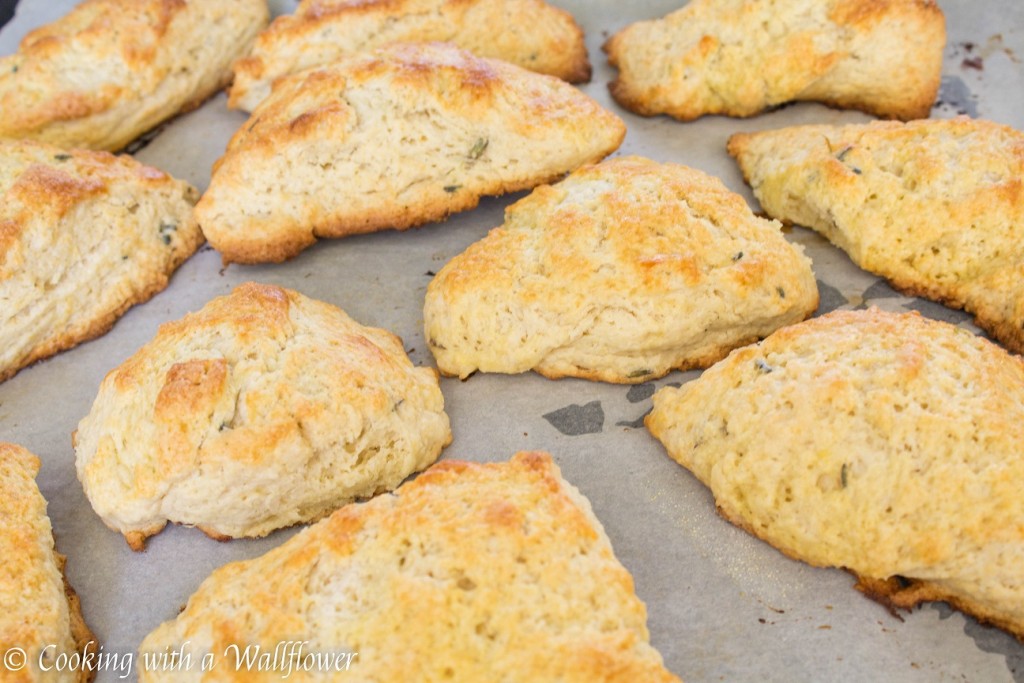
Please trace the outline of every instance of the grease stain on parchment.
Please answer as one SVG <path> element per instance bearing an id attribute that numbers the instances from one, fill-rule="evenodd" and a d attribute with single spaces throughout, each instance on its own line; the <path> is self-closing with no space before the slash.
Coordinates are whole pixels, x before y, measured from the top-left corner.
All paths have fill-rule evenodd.
<path id="1" fill-rule="evenodd" d="M 543 418 L 564 435 L 571 436 L 599 433 L 603 431 L 605 417 L 601 401 L 593 401 L 583 405 L 573 404 L 543 415 Z"/>

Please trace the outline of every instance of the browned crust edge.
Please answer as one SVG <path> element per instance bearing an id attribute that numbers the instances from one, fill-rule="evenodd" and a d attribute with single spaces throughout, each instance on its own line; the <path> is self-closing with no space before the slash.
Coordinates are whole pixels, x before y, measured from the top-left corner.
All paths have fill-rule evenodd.
<path id="1" fill-rule="evenodd" d="M 28 366 L 103 335 L 111 329 L 117 320 L 121 317 L 133 306 L 144 303 L 166 288 L 174 272 L 199 249 L 203 242 L 200 236 L 193 244 L 186 244 L 180 259 L 176 259 L 160 279 L 150 284 L 136 296 L 122 303 L 116 308 L 91 322 L 85 330 L 78 334 L 65 334 L 43 345 L 37 347 L 21 362 L 9 368 L 0 371 L 0 382 L 6 381 Z"/>
<path id="2" fill-rule="evenodd" d="M 698 357 L 686 359 L 680 363 L 661 370 L 652 371 L 651 373 L 637 376 L 623 375 L 612 371 L 581 367 L 577 366 L 574 371 L 560 372 L 538 366 L 530 370 L 550 380 L 557 380 L 567 378 L 575 378 L 624 385 L 640 384 L 660 379 L 675 371 L 703 370 L 728 356 L 731 351 L 761 341 L 764 337 L 754 335 L 742 338 L 734 344 L 719 346 Z M 463 379 L 466 379 L 480 371 L 486 374 L 522 374 L 513 373 L 489 372 L 475 370 Z M 458 373 L 450 373 L 440 369 L 440 374 L 445 377 L 459 377 Z M 814 312 L 805 316 L 800 320 L 807 320 Z M 801 321 L 794 321 L 793 325 Z"/>
<path id="3" fill-rule="evenodd" d="M 856 264 L 861 269 L 883 278 L 897 291 L 906 296 L 923 298 L 937 302 L 951 309 L 962 310 L 974 316 L 974 323 L 1011 351 L 1018 354 L 1024 354 L 1024 324 L 1019 327 L 1014 321 L 992 318 L 976 310 L 970 302 L 961 300 L 942 290 L 942 288 L 895 278 Z M 740 133 L 731 135 L 726 146 L 728 154 L 736 160 L 745 183 L 752 188 L 747 166 L 741 158 L 745 153 L 754 134 Z M 791 221 L 779 220 L 786 225 L 794 225 Z"/>
<path id="4" fill-rule="evenodd" d="M 872 578 L 863 576 L 846 567 L 839 567 L 854 576 L 857 581 L 853 587 L 867 597 L 886 607 L 894 617 L 901 618 L 896 609 L 909 611 L 921 603 L 934 601 L 945 602 L 962 613 L 972 616 L 984 625 L 994 626 L 1009 633 L 1024 645 L 1024 629 L 1014 625 L 1012 621 L 971 600 L 954 595 L 935 584 L 910 577 L 896 576 L 885 578 Z M 731 515 L 716 502 L 716 511 L 722 518 L 776 549 L 790 559 L 815 567 L 825 566 L 808 562 L 791 551 L 774 545 L 757 534 L 752 527 L 739 518 Z M 832 569 L 836 566 L 826 565 Z"/>
<path id="5" fill-rule="evenodd" d="M 854 588 L 869 598 L 883 605 L 898 618 L 897 609 L 909 611 L 921 603 L 934 601 L 947 603 L 955 609 L 973 617 L 980 623 L 987 626 L 993 626 L 1005 631 L 1024 644 L 1024 630 L 1017 628 L 1012 622 L 973 601 L 954 595 L 930 582 L 904 577 L 890 577 L 886 579 L 875 579 L 861 576 L 851 570 L 845 569 L 857 579 Z"/>
<path id="6" fill-rule="evenodd" d="M 560 73 L 554 75 L 572 84 L 582 84 L 589 83 L 592 78 L 592 69 L 585 41 L 585 32 L 569 11 L 549 6 L 564 13 L 573 28 L 575 40 L 573 46 L 573 54 L 567 67 Z"/>
<path id="7" fill-rule="evenodd" d="M 71 634 L 75 645 L 76 651 L 84 654 L 91 651 L 96 652 L 99 646 L 94 635 L 85 621 L 81 609 L 80 599 L 68 580 L 66 572 L 66 556 L 54 551 L 54 556 L 62 578 L 65 596 L 68 604 Z M 79 683 L 90 683 L 96 678 L 96 670 L 92 668 L 83 666 L 78 673 Z"/>
<path id="8" fill-rule="evenodd" d="M 451 215 L 476 208 L 483 197 L 494 197 L 509 193 L 531 189 L 539 185 L 556 182 L 574 169 L 569 169 L 513 182 L 501 183 L 475 190 L 466 189 L 443 201 L 429 201 L 418 206 L 415 211 L 387 207 L 366 214 L 358 221 L 349 219 L 329 221 L 316 226 L 309 232 L 297 232 L 293 230 L 286 236 L 270 242 L 252 243 L 232 235 L 223 240 L 215 234 L 208 238 L 212 246 L 220 252 L 225 265 L 232 263 L 249 264 L 283 262 L 295 257 L 319 238 L 333 239 L 388 230 L 402 230 L 444 221 Z M 580 166 L 598 162 L 619 148 L 625 135 L 624 128 L 614 146 L 581 162 Z"/>

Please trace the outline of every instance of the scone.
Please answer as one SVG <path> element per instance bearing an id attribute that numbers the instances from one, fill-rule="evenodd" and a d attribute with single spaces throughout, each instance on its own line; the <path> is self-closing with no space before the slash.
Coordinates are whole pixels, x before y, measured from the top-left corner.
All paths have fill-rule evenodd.
<path id="1" fill-rule="evenodd" d="M 859 577 L 858 588 L 893 606 L 909 608 L 922 601 L 941 600 L 1018 636 L 1024 636 L 1024 496 L 1024 361 L 962 329 L 912 313 L 900 315 L 871 310 L 834 313 L 781 330 L 759 344 L 740 349 L 680 389 L 664 388 L 657 393 L 646 425 L 673 457 L 711 488 L 721 515 L 792 557 L 817 566 L 843 567 Z"/>
<path id="2" fill-rule="evenodd" d="M 230 91 L 229 106 L 251 111 L 268 95 L 274 80 L 304 69 L 328 64 L 342 57 L 371 50 L 395 42 L 449 42 L 480 56 L 504 60 L 530 70 L 555 76 L 574 83 L 588 81 L 591 73 L 583 32 L 569 13 L 539 0 L 302 0 L 293 14 L 279 17 L 258 36 L 249 56 L 235 63 L 235 77 Z"/>
<path id="3" fill-rule="evenodd" d="M 30 32 L 22 41 L 17 53 L 0 60 L 0 138 L 38 140 L 64 147 L 117 150 L 166 119 L 199 104 L 230 81 L 232 61 L 248 52 L 257 33 L 266 25 L 269 15 L 266 0 L 84 0 L 63 18 Z"/>
<path id="4" fill-rule="evenodd" d="M 216 653 L 214 668 L 204 674 L 198 665 L 185 672 L 142 671 L 140 681 L 214 681 L 233 674 L 246 681 L 278 681 L 285 672 L 284 656 L 275 671 L 256 671 L 252 665 L 236 668 L 239 652 L 273 652 L 277 643 L 305 640 L 303 655 L 344 658 L 336 680 L 445 682 L 666 682 L 679 680 L 664 668 L 660 655 L 648 643 L 645 606 L 636 596 L 631 576 L 615 557 L 610 542 L 586 499 L 563 478 L 547 453 L 518 453 L 509 462 L 489 464 L 442 462 L 394 492 L 361 505 L 349 505 L 262 557 L 220 568 L 204 581 L 180 615 L 156 629 L 141 643 L 140 652 L 162 652 L 184 646 L 197 663 L 205 652 Z"/>
<path id="5" fill-rule="evenodd" d="M 228 262 L 281 261 L 294 256 L 321 237 L 336 237 L 391 228 L 402 229 L 442 219 L 449 214 L 475 207 L 480 197 L 531 188 L 615 151 L 626 133 L 623 122 L 566 82 L 498 61 L 480 58 L 446 44 L 397 45 L 350 58 L 282 80 L 230 142 L 226 153 L 215 166 L 210 185 L 195 212 L 208 239 Z"/>
<path id="6" fill-rule="evenodd" d="M 65 558 L 55 552 L 53 535 L 44 500 L 35 482 L 40 465 L 39 459 L 21 446 L 0 442 L 0 595 L 0 651 L 6 656 L 0 667 L 0 678 L 7 683 L 72 683 L 92 680 L 95 671 L 86 666 L 69 666 L 67 662 L 81 661 L 77 654 L 97 648 L 92 634 L 83 620 L 78 599 L 63 575 Z M 58 656 L 64 665 L 58 668 Z"/>
<path id="7" fill-rule="evenodd" d="M 951 120 L 924 120 L 905 124 L 880 122 L 845 126 L 804 126 L 731 137 L 728 147 L 765 211 L 780 220 L 813 228 L 841 248 L 862 268 L 882 276 L 905 294 L 930 298 L 975 314 L 978 324 L 1014 352 L 1024 352 L 1024 194 L 1020 191 L 1024 170 L 1024 133 L 987 121 L 959 118 Z"/>
<path id="8" fill-rule="evenodd" d="M 104 152 L 69 151 L 30 141 L 0 141 L 0 302 L 0 380 L 7 379 L 23 367 L 106 332 L 127 309 L 164 289 L 174 270 L 198 248 L 203 238 L 191 214 L 199 193 L 191 186 L 125 156 L 116 157 Z"/>
<path id="9" fill-rule="evenodd" d="M 346 503 L 394 488 L 406 477 L 432 463 L 452 437 L 435 371 L 412 366 L 399 339 L 387 331 L 359 325 L 338 308 L 282 288 L 248 283 L 181 320 L 162 325 L 156 337 L 105 378 L 89 415 L 82 420 L 74 438 L 78 476 L 94 509 L 109 527 L 122 533 L 133 549 L 141 550 L 147 537 L 159 532 L 168 521 L 195 526 L 219 539 L 262 536 L 277 528 L 318 519 Z"/>
<path id="10" fill-rule="evenodd" d="M 570 376 L 621 383 L 648 381 L 674 370 L 708 366 L 735 348 L 809 316 L 818 306 L 818 292 L 810 262 L 800 247 L 787 242 L 778 223 L 753 216 L 742 197 L 731 192 L 716 178 L 678 164 L 661 164 L 638 157 L 621 157 L 577 170 L 561 183 L 541 187 L 506 210 L 505 223 L 448 263 L 428 286 L 424 311 L 426 337 L 441 372 L 465 378 L 475 371 L 517 373 L 532 369 L 551 378 Z"/>
<path id="11" fill-rule="evenodd" d="M 667 114 L 688 121 L 710 113 L 746 117 L 793 100 L 819 101 L 834 107 L 859 109 L 885 118 L 910 119 L 927 117 L 939 89 L 945 37 L 945 17 L 933 0 L 693 0 L 662 19 L 634 23 L 616 34 L 604 45 L 611 64 L 619 69 L 619 76 L 610 86 L 613 97 L 625 108 L 643 115 Z"/>

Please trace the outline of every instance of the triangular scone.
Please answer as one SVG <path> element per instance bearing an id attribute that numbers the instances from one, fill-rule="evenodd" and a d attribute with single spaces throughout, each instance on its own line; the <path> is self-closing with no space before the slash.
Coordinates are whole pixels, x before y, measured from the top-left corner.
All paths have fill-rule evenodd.
<path id="1" fill-rule="evenodd" d="M 860 109 L 886 118 L 910 119 L 927 117 L 939 89 L 945 37 L 945 19 L 935 0 L 694 0 L 662 19 L 634 23 L 611 38 L 604 46 L 611 62 L 620 72 L 610 87 L 613 97 L 627 109 L 645 115 L 668 114 L 683 121 L 710 114 L 745 117 L 792 100 L 811 100 L 842 108 Z"/>
<path id="2" fill-rule="evenodd" d="M 269 18 L 266 0 L 84 0 L 63 18 L 30 32 L 21 42 L 18 53 L 0 59 L 0 138 L 31 138 L 64 147 L 116 150 L 175 114 L 193 108 L 230 81 L 232 61 L 244 55 Z"/>
<path id="3" fill-rule="evenodd" d="M 263 536 L 277 528 L 318 519 L 344 504 L 397 486 L 410 474 L 431 465 L 452 438 L 436 371 L 412 366 L 399 339 L 385 330 L 361 326 L 336 307 L 281 288 L 248 283 L 179 321 L 162 325 L 156 337 L 105 377 L 89 415 L 82 420 L 74 439 L 78 476 L 94 509 L 109 527 L 122 533 L 133 549 L 141 550 L 146 538 L 160 531 L 168 521 L 196 526 L 216 538 Z"/>
<path id="4" fill-rule="evenodd" d="M 391 228 L 402 229 L 445 218 L 449 214 L 475 207 L 481 197 L 529 188 L 559 177 L 583 164 L 599 160 L 617 148 L 626 133 L 623 122 L 566 82 L 495 60 L 480 58 L 446 44 L 400 44 L 283 79 L 230 142 L 225 156 L 217 162 L 210 185 L 195 211 L 207 238 L 229 262 L 281 261 L 294 256 L 321 237 L 336 237 Z"/>
<path id="5" fill-rule="evenodd" d="M 114 156 L 106 152 L 70 151 L 31 141 L 0 141 L 0 368 L 0 380 L 6 379 L 23 367 L 106 332 L 131 305 L 145 301 L 164 288 L 174 270 L 198 248 L 203 238 L 191 214 L 198 192 L 188 184 L 125 156 Z"/>
<path id="6" fill-rule="evenodd" d="M 94 637 L 83 620 L 78 598 L 63 575 L 65 558 L 55 552 L 53 534 L 44 499 L 34 481 L 40 466 L 39 459 L 22 447 L 7 443 L 0 443 L 0 599 L 0 650 L 6 657 L 0 667 L 0 679 L 6 682 L 52 681 L 56 683 L 74 683 L 92 680 L 95 670 L 84 666 L 68 666 L 67 662 L 80 661 L 80 652 L 97 650 Z M 58 661 L 65 663 L 58 669 Z"/>
<path id="7" fill-rule="evenodd" d="M 395 42 L 450 42 L 479 56 L 504 60 L 535 72 L 549 74 L 574 83 L 588 81 L 591 73 L 583 32 L 569 13 L 540 0 L 303 0 L 292 15 L 279 16 L 257 39 L 250 55 L 234 64 L 235 77 L 230 91 L 229 106 L 251 111 L 270 93 L 272 83 L 280 77 L 332 62 L 344 56 L 367 51 Z"/>
<path id="8" fill-rule="evenodd" d="M 518 453 L 509 462 L 489 464 L 443 461 L 393 493 L 360 505 L 349 505 L 261 557 L 220 568 L 203 582 L 180 615 L 151 632 L 139 646 L 142 653 L 185 647 L 197 663 L 205 652 L 215 653 L 214 666 L 205 676 L 198 665 L 185 672 L 142 669 L 140 681 L 209 681 L 235 677 L 236 652 L 273 651 L 281 642 L 302 640 L 307 653 L 341 656 L 343 667 L 331 680 L 444 682 L 678 683 L 649 643 L 645 607 L 635 594 L 632 577 L 614 556 L 611 544 L 585 497 L 563 478 L 547 453 Z M 281 680 L 282 669 L 260 673 L 252 667 L 243 678 L 248 681 Z"/>
<path id="9" fill-rule="evenodd" d="M 996 123 L 962 118 L 950 120 L 924 120 L 906 124 L 879 122 L 846 126 L 804 126 L 732 137 L 728 146 L 766 212 L 777 219 L 813 228 L 846 251 L 859 266 L 884 277 L 904 293 L 934 299 L 976 315 L 978 324 L 1013 351 L 1024 352 L 1024 192 L 1020 191 L 1024 168 L 1024 134 Z"/>
<path id="10" fill-rule="evenodd" d="M 913 314 L 894 314 L 871 310 L 837 312 L 781 330 L 759 344 L 740 349 L 690 383 L 658 391 L 646 424 L 672 457 L 710 488 L 723 516 L 792 557 L 817 566 L 843 567 L 858 575 L 860 589 L 890 605 L 907 608 L 924 601 L 941 600 L 1024 639 L 1024 379 L 1024 361 L 962 329 Z"/>
<path id="11" fill-rule="evenodd" d="M 818 293 L 811 265 L 800 247 L 785 241 L 778 223 L 755 217 L 741 197 L 729 191 L 717 178 L 677 164 L 661 164 L 638 157 L 625 157 L 582 168 L 554 186 L 543 186 L 507 209 L 504 224 L 449 262 L 429 285 L 424 310 L 426 337 L 442 373 L 466 377 L 475 371 L 517 373 L 532 369 L 551 378 L 570 376 L 621 383 L 648 381 L 673 370 L 708 366 L 733 349 L 807 317 L 817 308 Z"/>

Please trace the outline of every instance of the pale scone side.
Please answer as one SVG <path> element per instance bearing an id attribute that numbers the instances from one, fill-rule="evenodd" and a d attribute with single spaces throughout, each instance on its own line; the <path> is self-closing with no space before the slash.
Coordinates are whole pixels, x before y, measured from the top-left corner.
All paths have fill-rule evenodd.
<path id="1" fill-rule="evenodd" d="M 959 118 L 898 123 L 888 122 L 842 126 L 803 126 L 732 136 L 728 147 L 767 214 L 780 220 L 813 228 L 845 251 L 860 267 L 887 278 L 896 288 L 908 294 L 930 298 L 975 314 L 977 323 L 1013 351 L 1024 352 L 1024 142 L 1024 134 L 1003 125 L 976 119 Z"/>
<path id="2" fill-rule="evenodd" d="M 336 237 L 385 229 L 402 229 L 442 219 L 452 213 L 475 207 L 481 197 L 524 189 L 555 179 L 583 164 L 599 160 L 616 149 L 626 133 L 623 122 L 566 82 L 497 61 L 480 58 L 446 44 L 399 44 L 283 79 L 230 141 L 226 154 L 216 163 L 210 185 L 195 212 L 208 239 L 228 262 L 281 261 L 294 256 L 321 237 Z"/>
<path id="3" fill-rule="evenodd" d="M 738 346 L 758 340 L 782 326 L 803 320 L 817 308 L 818 292 L 810 261 L 799 246 L 786 242 L 779 223 L 755 217 L 741 197 L 707 174 L 676 164 L 661 164 L 638 157 L 621 157 L 579 169 L 557 185 L 541 187 L 506 210 L 505 223 L 446 264 L 428 286 L 424 309 L 425 335 L 441 372 L 465 378 L 475 371 L 515 373 L 533 370 L 552 378 L 571 376 L 621 383 L 645 382 L 674 370 L 708 366 Z"/>
<path id="4" fill-rule="evenodd" d="M 258 32 L 266 25 L 270 14 L 265 0 L 86 0 L 61 19 L 32 31 L 23 39 L 16 54 L 0 58 L 0 100 L 5 103 L 0 112 L 0 138 L 31 138 L 63 147 L 119 150 L 143 133 L 176 114 L 196 106 L 230 81 L 232 61 L 247 53 Z"/>
<path id="5" fill-rule="evenodd" d="M 354 2 L 350 0 L 303 0 L 292 15 L 280 16 L 258 36 L 250 54 L 235 63 L 235 78 L 230 91 L 229 106 L 251 111 L 268 96 L 274 80 L 302 70 L 330 63 L 344 56 L 367 51 L 395 42 L 450 42 L 479 56 L 504 60 L 530 70 L 555 76 L 574 83 L 589 81 L 591 71 L 582 30 L 569 13 L 539 0 L 378 0 Z"/>
<path id="6" fill-rule="evenodd" d="M 206 651 L 218 653 L 218 666 L 204 675 L 198 666 L 185 673 L 143 672 L 141 681 L 222 680 L 271 681 L 280 678 L 281 672 L 234 671 L 234 657 L 220 658 L 220 652 L 254 643 L 265 647 L 300 636 L 309 652 L 358 653 L 338 679 L 377 681 L 479 681 L 592 683 L 677 682 L 648 641 L 645 606 L 636 596 L 632 578 L 615 557 L 611 544 L 585 498 L 563 479 L 547 453 L 519 453 L 508 462 L 484 464 L 447 461 L 437 465 L 394 492 L 361 505 L 348 506 L 260 558 L 222 567 L 205 580 L 179 616 L 157 628 L 140 645 L 141 652 L 159 652 L 186 645 L 197 657 Z"/>
<path id="7" fill-rule="evenodd" d="M 345 503 L 394 488 L 408 475 L 432 463 L 452 437 L 435 371 L 412 366 L 398 337 L 384 330 L 359 325 L 338 308 L 277 287 L 248 283 L 181 320 L 162 325 L 156 337 L 104 379 L 89 415 L 82 420 L 75 437 L 77 472 L 92 506 L 108 526 L 122 533 L 133 548 L 141 549 L 147 537 L 160 531 L 168 521 L 196 526 L 215 538 L 262 536 L 275 529 L 320 518 Z"/>
<path id="8" fill-rule="evenodd" d="M 927 116 L 938 92 L 946 36 L 944 16 L 934 0 L 693 0 L 684 7 L 660 19 L 634 23 L 613 36 L 605 45 L 611 64 L 620 70 L 610 89 L 617 102 L 642 115 L 668 114 L 683 121 L 711 114 L 745 117 L 792 100 L 820 101 L 833 106 L 860 109 L 879 116 L 906 120 Z"/>
<path id="9" fill-rule="evenodd" d="M 191 186 L 126 156 L 116 157 L 104 152 L 68 151 L 35 142 L 0 142 L 0 298 L 4 303 L 0 318 L 0 380 L 6 379 L 23 367 L 106 332 L 130 306 L 145 301 L 166 287 L 172 272 L 202 244 L 202 236 L 191 214 L 198 192 Z"/>
<path id="10" fill-rule="evenodd" d="M 47 513 L 47 504 L 34 481 L 40 466 L 39 459 L 21 446 L 0 442 L 0 556 L 3 560 L 0 572 L 0 649 L 5 655 L 16 649 L 24 653 L 23 668 L 19 670 L 7 666 L 19 664 L 17 659 L 6 659 L 2 666 L 4 683 L 80 683 L 91 680 L 94 672 L 85 667 L 56 667 L 57 656 L 71 657 L 87 648 L 96 649 L 95 640 L 82 618 L 78 600 L 63 576 L 64 558 L 55 552 L 52 529 Z"/>
<path id="11" fill-rule="evenodd" d="M 837 312 L 781 330 L 759 344 L 736 351 L 691 383 L 658 391 L 646 424 L 674 458 L 711 489 L 722 515 L 789 555 L 814 565 L 843 567 L 861 577 L 861 588 L 895 606 L 908 607 L 925 600 L 945 600 L 1020 637 L 1024 636 L 1024 503 L 1020 493 L 1024 480 L 1024 360 L 967 331 L 911 313 L 895 314 L 873 310 Z"/>

